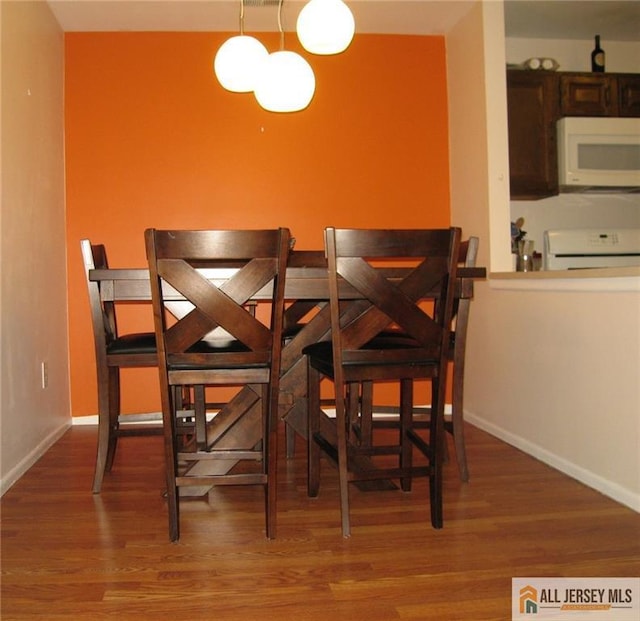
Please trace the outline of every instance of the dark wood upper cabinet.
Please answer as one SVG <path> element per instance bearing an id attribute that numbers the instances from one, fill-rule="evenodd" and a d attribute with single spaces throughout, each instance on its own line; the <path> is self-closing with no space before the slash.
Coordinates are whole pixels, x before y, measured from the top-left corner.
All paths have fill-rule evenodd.
<path id="1" fill-rule="evenodd" d="M 557 103 L 558 74 L 553 72 L 512 70 L 507 73 L 510 184 L 511 199 L 533 199 L 558 194 L 558 179 L 555 123 L 558 117 Z"/>
<path id="2" fill-rule="evenodd" d="M 640 75 L 634 74 L 602 74 L 562 73 L 560 77 L 560 110 L 561 116 L 619 116 L 636 117 L 640 116 Z"/>
<path id="3" fill-rule="evenodd" d="M 560 108 L 561 116 L 611 116 L 616 114 L 618 101 L 617 84 L 615 78 L 605 75 L 563 74 L 560 77 Z"/>
<path id="4" fill-rule="evenodd" d="M 509 142 L 510 184 L 512 199 L 531 200 L 559 194 L 558 177 L 556 123 L 559 118 L 566 116 L 603 116 L 640 117 L 640 74 L 606 74 L 536 71 L 514 69 L 507 71 L 508 120 Z"/>
<path id="5" fill-rule="evenodd" d="M 618 88 L 618 96 L 619 116 L 640 117 L 640 75 L 631 74 L 617 76 Z"/>

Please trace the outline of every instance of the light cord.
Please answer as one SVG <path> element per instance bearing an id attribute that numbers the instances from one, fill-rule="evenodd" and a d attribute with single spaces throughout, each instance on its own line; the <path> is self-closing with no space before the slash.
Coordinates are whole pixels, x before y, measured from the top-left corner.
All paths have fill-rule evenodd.
<path id="1" fill-rule="evenodd" d="M 241 0 L 240 5 L 241 3 L 240 10 L 239 23 L 239 27 L 240 35 L 244 35 L 244 0 Z"/>
<path id="2" fill-rule="evenodd" d="M 284 31 L 282 23 L 282 12 L 283 0 L 279 0 L 278 19 L 278 24 L 280 35 L 280 49 L 284 51 Z"/>

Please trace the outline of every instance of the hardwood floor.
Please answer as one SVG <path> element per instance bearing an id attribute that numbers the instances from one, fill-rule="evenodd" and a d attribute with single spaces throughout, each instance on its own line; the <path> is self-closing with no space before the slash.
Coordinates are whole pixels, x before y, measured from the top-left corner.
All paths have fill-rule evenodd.
<path id="1" fill-rule="evenodd" d="M 182 503 L 181 538 L 177 545 L 169 542 L 163 487 L 161 437 L 122 439 L 113 473 L 105 477 L 102 495 L 91 495 L 96 428 L 73 427 L 2 499 L 2 620 L 148 619 L 322 621 L 336 619 L 380 621 L 399 619 L 454 621 L 510 620 L 512 576 L 640 576 L 640 515 L 620 505 L 475 428 L 468 427 L 468 454 L 472 480 L 460 484 L 453 460 L 446 467 L 444 529 L 437 531 L 430 527 L 426 481 L 416 481 L 412 493 L 352 491 L 352 538 L 341 538 L 335 469 L 324 466 L 319 499 L 307 499 L 304 451 L 292 462 L 280 461 L 278 536 L 274 542 L 264 538 L 263 495 L 260 488 L 221 488 L 211 493 L 210 502 L 195 499 Z"/>

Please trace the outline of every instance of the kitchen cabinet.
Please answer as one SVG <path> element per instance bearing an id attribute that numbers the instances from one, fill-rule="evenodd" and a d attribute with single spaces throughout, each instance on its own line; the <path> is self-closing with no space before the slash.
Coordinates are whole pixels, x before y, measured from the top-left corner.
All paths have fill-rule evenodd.
<path id="1" fill-rule="evenodd" d="M 565 74 L 560 76 L 560 108 L 562 116 L 612 116 L 617 108 L 617 85 L 615 79 L 605 75 Z"/>
<path id="2" fill-rule="evenodd" d="M 640 116 L 640 75 L 630 74 L 602 74 L 564 73 L 560 76 L 560 116 Z"/>
<path id="3" fill-rule="evenodd" d="M 559 194 L 558 181 L 556 123 L 559 118 L 566 116 L 585 116 L 640 117 L 640 74 L 603 74 L 512 69 L 507 71 L 507 85 L 510 183 L 512 199 L 533 200 Z"/>
<path id="4" fill-rule="evenodd" d="M 558 179 L 556 137 L 555 123 L 558 117 L 558 74 L 554 72 L 513 70 L 507 72 L 510 185 L 512 199 L 534 199 L 558 194 Z"/>
<path id="5" fill-rule="evenodd" d="M 618 90 L 619 116 L 640 117 L 640 75 L 634 74 L 628 74 L 624 75 L 619 75 L 617 79 L 618 83 Z"/>

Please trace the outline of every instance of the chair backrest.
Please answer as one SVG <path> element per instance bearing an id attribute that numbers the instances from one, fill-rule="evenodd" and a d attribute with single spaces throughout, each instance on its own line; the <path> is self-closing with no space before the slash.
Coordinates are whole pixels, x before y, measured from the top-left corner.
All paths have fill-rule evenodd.
<path id="1" fill-rule="evenodd" d="M 462 297 L 456 296 L 454 300 L 452 333 L 453 335 L 452 342 L 453 350 L 449 353 L 455 364 L 454 373 L 462 374 L 464 370 L 464 366 L 466 349 L 466 339 L 472 298 L 469 290 L 467 290 Z M 466 267 L 475 267 L 476 265 L 479 243 L 479 237 L 472 237 L 460 243 L 459 262 Z"/>
<path id="2" fill-rule="evenodd" d="M 376 355 L 380 364 L 406 363 L 410 360 L 441 359 L 441 352 L 448 346 L 460 236 L 459 228 L 422 230 L 373 230 L 328 228 L 325 232 L 332 314 L 332 334 L 335 370 L 337 374 L 342 363 L 372 361 L 371 349 L 364 346 L 380 332 L 395 331 L 403 335 L 396 348 L 387 346 Z M 431 313 L 419 301 L 431 298 L 437 301 Z M 411 340 L 411 346 L 407 348 L 407 335 Z"/>
<path id="3" fill-rule="evenodd" d="M 460 243 L 459 257 L 458 261 L 466 267 L 475 267 L 476 265 L 479 243 L 479 237 L 472 236 Z"/>
<path id="4" fill-rule="evenodd" d="M 97 358 L 104 356 L 106 362 L 106 348 L 117 336 L 117 325 L 114 303 L 102 300 L 99 283 L 90 280 L 89 275 L 91 269 L 109 269 L 105 245 L 99 244 L 92 244 L 88 238 L 80 241 L 90 305 L 96 353 Z"/>
<path id="5" fill-rule="evenodd" d="M 220 369 L 271 366 L 272 373 L 279 373 L 285 276 L 290 236 L 288 229 L 271 230 L 208 230 L 197 231 L 148 229 L 145 233 L 159 358 L 169 368 Z M 165 295 L 173 287 L 192 305 L 187 313 L 172 320 L 165 307 Z M 270 313 L 255 312 L 250 303 L 258 293 L 270 287 Z"/>
<path id="6" fill-rule="evenodd" d="M 458 259 L 458 264 L 467 267 L 476 267 L 479 244 L 479 237 L 472 236 L 460 243 Z M 458 316 L 462 311 L 463 307 L 467 309 L 472 299 L 466 290 L 463 295 L 455 295 L 454 302 L 453 316 L 456 322 L 455 331 L 458 332 L 459 326 Z M 461 290 L 460 294 L 464 293 Z"/>

